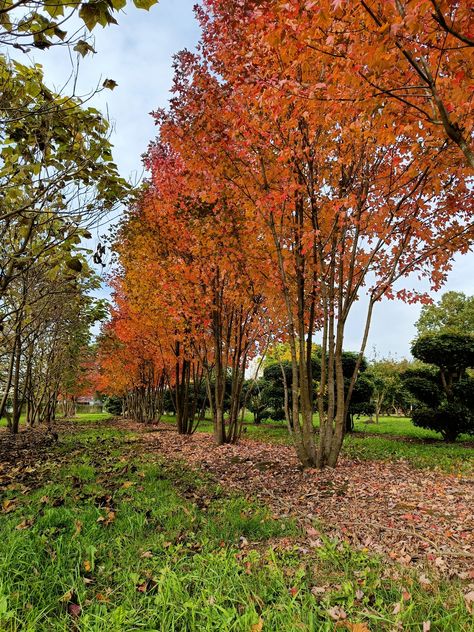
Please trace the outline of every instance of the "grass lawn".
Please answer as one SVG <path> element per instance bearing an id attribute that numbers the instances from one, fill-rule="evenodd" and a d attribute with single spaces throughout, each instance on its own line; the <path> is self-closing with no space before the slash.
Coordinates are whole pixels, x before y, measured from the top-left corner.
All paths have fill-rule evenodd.
<path id="1" fill-rule="evenodd" d="M 428 620 L 432 630 L 459 632 L 474 629 L 463 596 L 464 586 L 459 582 L 424 576 L 322 537 L 322 545 L 302 551 L 298 529 L 292 519 L 276 519 L 261 504 L 237 495 L 229 496 L 204 475 L 191 471 L 183 463 L 163 463 L 157 454 L 144 451 L 132 434 L 94 427 L 63 438 L 42 461 L 30 456 L 21 480 L 9 479 L 8 468 L 1 470 L 3 514 L 0 523 L 0 630 L 7 632 L 75 631 L 240 632 L 275 632 L 352 630 L 363 631 L 420 630 Z"/>
<path id="2" fill-rule="evenodd" d="M 105 412 L 101 413 L 79 413 L 73 418 L 81 423 L 92 422 L 98 422 L 106 420 L 111 418 L 112 416 L 110 413 Z M 0 427 L 6 427 L 8 421 L 4 418 L 0 418 Z M 20 425 L 24 424 L 26 418 L 23 414 L 20 419 Z"/>

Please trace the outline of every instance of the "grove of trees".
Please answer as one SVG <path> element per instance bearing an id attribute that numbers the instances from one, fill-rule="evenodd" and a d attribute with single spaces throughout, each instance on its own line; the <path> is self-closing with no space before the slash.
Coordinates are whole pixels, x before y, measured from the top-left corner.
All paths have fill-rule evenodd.
<path id="1" fill-rule="evenodd" d="M 61 45 L 79 57 L 94 53 L 93 41 L 70 25 L 87 29 L 114 24 L 125 0 L 53 4 L 38 0 L 0 6 L 0 339 L 0 417 L 8 411 L 11 430 L 16 433 L 23 409 L 30 424 L 52 421 L 59 399 L 65 411 L 87 381 L 113 398 L 110 405 L 140 421 L 155 421 L 171 407 L 180 433 L 191 435 L 210 408 L 216 443 L 236 442 L 242 431 L 244 409 L 253 410 L 257 421 L 267 416 L 285 419 L 301 464 L 306 467 L 336 466 L 344 437 L 359 413 L 379 418 L 383 411 L 413 411 L 415 423 L 440 431 L 448 440 L 471 429 L 470 381 L 473 299 L 451 293 L 437 306 L 423 308 L 412 353 L 432 369 L 384 360 L 368 365 L 365 357 L 373 310 L 382 299 L 429 303 L 417 280 L 425 280 L 433 291 L 442 288 L 455 254 L 468 252 L 473 240 L 473 13 L 468 0 L 420 1 L 274 0 L 206 0 L 195 9 L 202 36 L 196 52 L 182 51 L 175 56 L 173 94 L 169 108 L 153 113 L 159 133 L 143 158 L 150 177 L 136 192 L 120 176 L 112 157 L 108 121 L 82 96 L 55 93 L 46 86 L 40 66 L 20 63 L 18 55 Z M 104 305 L 90 296 L 99 284 L 91 263 L 101 264 L 105 246 L 85 247 L 95 227 L 122 204 L 128 208 L 111 241 L 117 258 L 111 280 L 115 303 L 92 360 L 90 325 L 104 317 Z M 364 298 L 366 309 L 359 350 L 345 350 L 347 322 L 355 304 Z M 266 362 L 262 377 L 248 376 L 249 364 L 260 364 L 268 351 L 274 362 Z M 149 9 L 153 0 L 134 0 L 135 7 Z M 100 89 L 114 89 L 116 82 L 107 78 Z"/>
<path id="2" fill-rule="evenodd" d="M 26 53 L 35 49 L 44 50 L 54 46 L 64 46 L 66 55 L 81 57 L 94 51 L 89 38 L 81 32 L 116 22 L 114 15 L 126 5 L 122 0 L 105 2 L 49 2 L 45 0 L 21 0 L 0 3 L 0 418 L 6 413 L 11 431 L 17 433 L 21 411 L 26 409 L 27 423 L 52 422 L 60 398 L 66 411 L 85 383 L 85 364 L 90 363 L 91 324 L 105 316 L 103 304 L 91 298 L 91 292 L 100 285 L 92 268 L 91 249 L 86 246 L 100 222 L 130 198 L 131 190 L 113 162 L 109 123 L 103 115 L 88 103 L 95 93 L 80 97 L 75 94 L 75 80 L 70 81 L 71 93 L 58 93 L 46 86 L 41 65 L 30 63 Z M 137 0 L 136 7 L 149 8 L 154 2 Z M 106 79 L 101 89 L 113 88 L 116 82 Z M 93 257 L 97 263 L 101 257 L 101 245 Z"/>
<path id="3" fill-rule="evenodd" d="M 301 465 L 320 468 L 336 465 L 351 413 L 355 413 L 357 380 L 364 368 L 364 357 L 373 311 L 382 298 L 428 302 L 412 278 L 426 279 L 432 290 L 438 290 L 445 280 L 455 253 L 466 253 L 473 239 L 472 156 L 472 92 L 468 84 L 473 75 L 472 14 L 469 2 L 434 2 L 258 1 L 207 0 L 196 11 L 203 34 L 197 52 L 183 51 L 176 56 L 173 95 L 169 109 L 154 113 L 159 131 L 144 160 L 150 176 L 116 233 L 114 244 L 118 260 L 114 277 L 115 307 L 101 347 L 102 387 L 134 398 L 133 408 L 158 415 L 164 383 L 173 394 L 179 432 L 191 433 L 203 414 L 202 398 L 195 397 L 205 387 L 218 444 L 238 440 L 243 390 L 252 402 L 260 391 L 244 387 L 246 365 L 278 341 L 288 344 L 288 366 L 279 366 L 284 389 L 284 412 Z M 363 294 L 368 308 L 360 335 L 362 342 L 348 369 L 344 362 L 344 342 L 349 314 Z M 313 343 L 319 343 L 319 370 L 313 367 Z M 231 380 L 227 419 L 225 415 L 226 383 Z M 320 430 L 314 430 L 313 413 L 317 410 Z"/>

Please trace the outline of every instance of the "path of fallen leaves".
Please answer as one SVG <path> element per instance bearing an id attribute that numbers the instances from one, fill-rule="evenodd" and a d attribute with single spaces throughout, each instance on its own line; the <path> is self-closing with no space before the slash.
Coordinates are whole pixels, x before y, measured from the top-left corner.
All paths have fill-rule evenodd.
<path id="1" fill-rule="evenodd" d="M 301 471 L 291 447 L 264 443 L 254 440 L 243 440 L 237 445 L 215 446 L 210 435 L 198 433 L 191 437 L 185 437 L 167 429 L 161 432 L 143 433 L 140 438 L 149 448 L 170 459 L 184 459 L 192 466 L 208 472 L 226 489 L 256 496 L 279 516 L 296 516 L 305 527 L 308 547 L 316 547 L 320 545 L 318 524 L 326 535 L 338 537 L 357 547 L 386 555 L 404 564 L 432 565 L 444 573 L 474 580 L 474 479 L 449 475 L 429 470 L 418 470 L 403 462 L 361 461 L 342 459 L 336 469 Z"/>

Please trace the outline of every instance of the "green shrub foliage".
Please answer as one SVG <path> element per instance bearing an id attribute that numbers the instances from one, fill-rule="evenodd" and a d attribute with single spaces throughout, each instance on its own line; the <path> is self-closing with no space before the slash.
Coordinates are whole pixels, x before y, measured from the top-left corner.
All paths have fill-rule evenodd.
<path id="1" fill-rule="evenodd" d="M 474 379 L 468 375 L 467 370 L 474 367 L 474 336 L 451 333 L 442 333 L 438 334 L 427 334 L 418 338 L 411 347 L 414 357 L 433 367 L 422 368 L 406 371 L 403 377 L 408 389 L 417 400 L 412 415 L 414 425 L 439 432 L 446 441 L 455 441 L 460 434 L 474 434 Z"/>

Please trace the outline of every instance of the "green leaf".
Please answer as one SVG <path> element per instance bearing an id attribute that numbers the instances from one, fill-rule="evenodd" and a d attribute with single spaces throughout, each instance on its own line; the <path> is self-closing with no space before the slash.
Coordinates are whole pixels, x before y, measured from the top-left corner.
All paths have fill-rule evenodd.
<path id="1" fill-rule="evenodd" d="M 89 31 L 92 31 L 99 21 L 101 13 L 97 5 L 93 3 L 86 3 L 81 6 L 79 12 L 79 16 Z"/>
<path id="2" fill-rule="evenodd" d="M 76 257 L 69 259 L 66 263 L 67 267 L 72 270 L 78 273 L 82 271 L 83 266 L 81 260 L 77 257 Z"/>
<path id="3" fill-rule="evenodd" d="M 149 10 L 151 7 L 157 3 L 157 0 L 133 0 L 134 4 L 138 9 L 142 9 Z"/>

